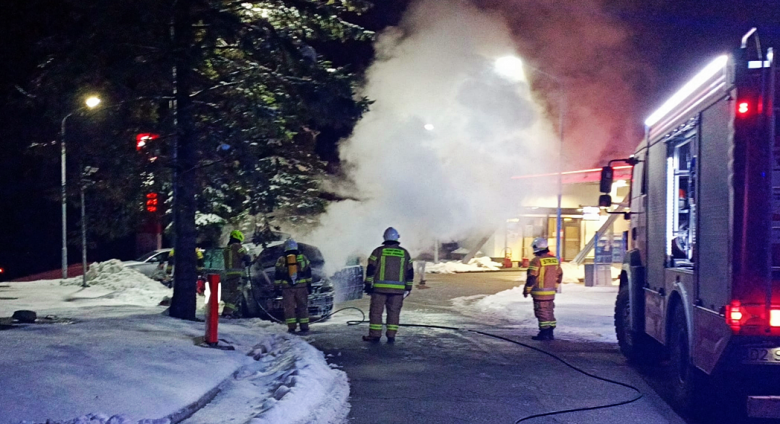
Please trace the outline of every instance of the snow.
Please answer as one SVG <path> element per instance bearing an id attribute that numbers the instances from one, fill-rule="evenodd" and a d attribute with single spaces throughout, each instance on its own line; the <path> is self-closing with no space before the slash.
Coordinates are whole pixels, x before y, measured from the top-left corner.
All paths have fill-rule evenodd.
<path id="1" fill-rule="evenodd" d="M 557 323 L 556 338 L 562 339 L 584 341 L 616 342 L 613 323 L 614 305 L 618 287 L 586 287 L 580 284 L 562 284 L 560 293 L 555 296 L 555 314 Z M 533 312 L 533 304 L 531 296 L 523 298 L 524 278 L 517 287 L 491 295 L 479 295 L 459 297 L 452 300 L 454 306 L 465 315 L 477 318 L 482 321 L 518 328 L 536 327 L 537 321 Z"/>
<path id="2" fill-rule="evenodd" d="M 255 319 L 220 322 L 220 344 L 234 346 L 233 351 L 200 347 L 205 323 L 173 319 L 164 315 L 165 308 L 157 305 L 171 290 L 114 260 L 93 265 L 87 275 L 89 287 L 81 287 L 82 278 L 0 284 L 0 316 L 9 317 L 15 310 L 28 309 L 38 312 L 36 324 L 10 324 L 10 320 L 0 318 L 0 347 L 4 353 L 0 357 L 0 423 L 128 423 L 160 424 L 179 421 L 194 412 L 184 423 L 250 422 L 255 423 L 327 423 L 344 421 L 349 410 L 349 386 L 346 374 L 329 366 L 322 353 L 297 336 L 286 334 L 286 327 Z"/>
<path id="3" fill-rule="evenodd" d="M 439 274 L 446 274 L 472 272 L 497 271 L 502 268 L 502 264 L 492 261 L 489 257 L 483 256 L 484 257 L 472 258 L 468 264 L 464 264 L 460 261 L 449 261 L 436 263 L 428 262 L 427 261 L 425 269 L 426 273 Z"/>
<path id="4" fill-rule="evenodd" d="M 214 214 L 205 214 L 200 212 L 196 212 L 195 222 L 197 227 L 199 228 L 211 225 L 224 225 L 227 221 L 223 218 L 218 215 Z"/>

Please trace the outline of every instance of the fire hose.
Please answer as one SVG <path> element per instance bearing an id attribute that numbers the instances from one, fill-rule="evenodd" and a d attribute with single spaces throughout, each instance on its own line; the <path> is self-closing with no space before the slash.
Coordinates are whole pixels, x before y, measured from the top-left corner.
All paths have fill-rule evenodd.
<path id="1" fill-rule="evenodd" d="M 537 418 L 549 416 L 611 408 L 629 404 L 637 401 L 643 397 L 642 392 L 636 387 L 632 385 L 596 375 L 574 365 L 568 362 L 559 356 L 532 345 L 528 344 L 502 336 L 479 330 L 455 327 L 435 325 L 413 324 L 398 324 L 402 327 L 419 328 L 427 328 L 443 330 L 478 334 L 518 345 L 545 355 L 561 363 L 571 369 L 590 378 L 630 389 L 637 394 L 630 399 L 623 401 L 588 407 L 574 408 L 530 415 L 515 421 L 515 424 Z M 316 320 L 311 321 L 311 323 L 321 322 L 343 311 L 350 310 L 356 310 L 362 314 L 361 320 L 352 320 L 346 321 L 347 326 L 352 326 L 367 323 L 365 312 L 361 309 L 357 307 L 345 307 L 324 315 Z M 272 319 L 278 323 L 284 323 L 276 318 L 267 311 L 260 302 L 255 299 L 258 307 Z"/>

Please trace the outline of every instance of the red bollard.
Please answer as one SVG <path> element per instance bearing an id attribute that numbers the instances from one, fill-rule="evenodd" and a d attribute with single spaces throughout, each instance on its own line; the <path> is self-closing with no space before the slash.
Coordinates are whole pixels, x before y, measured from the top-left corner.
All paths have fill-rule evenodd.
<path id="1" fill-rule="evenodd" d="M 220 278 L 219 274 L 208 274 L 207 278 L 209 286 L 210 294 L 206 311 L 206 327 L 205 342 L 209 345 L 213 346 L 218 344 L 218 332 L 219 310 L 219 288 Z"/>

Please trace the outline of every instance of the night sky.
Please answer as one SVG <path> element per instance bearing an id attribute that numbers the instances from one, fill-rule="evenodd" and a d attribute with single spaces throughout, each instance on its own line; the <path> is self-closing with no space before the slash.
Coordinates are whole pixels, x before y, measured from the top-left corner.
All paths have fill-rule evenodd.
<path id="1" fill-rule="evenodd" d="M 0 281 L 58 268 L 60 264 L 60 205 L 44 195 L 59 186 L 59 170 L 41 169 L 40 160 L 24 152 L 30 143 L 56 140 L 59 123 L 43 121 L 38 114 L 18 107 L 22 95 L 14 88 L 27 82 L 39 59 L 32 53 L 35 43 L 56 29 L 63 5 L 55 0 L 3 0 L 0 4 L 0 83 L 0 129 L 3 135 L 0 162 L 0 230 L 0 267 L 7 271 L 0 275 Z M 765 0 L 696 1 L 692 0 L 603 0 L 600 13 L 605 13 L 625 24 L 632 33 L 631 45 L 654 72 L 635 90 L 642 95 L 638 107 L 643 112 L 629 118 L 640 126 L 643 119 L 713 56 L 737 47 L 741 36 L 753 26 L 757 26 L 764 46 L 780 46 L 780 2 Z M 369 13 L 355 20 L 375 32 L 399 22 L 408 0 L 376 0 L 378 5 Z M 355 70 L 364 70 L 371 62 L 374 50 L 368 45 L 353 44 L 346 47 L 326 48 L 337 64 L 350 64 Z M 130 259 L 134 254 L 133 239 L 98 244 L 90 253 L 90 261 L 113 258 Z M 325 130 L 318 145 L 318 153 L 337 167 L 336 140 L 349 134 Z M 69 248 L 71 264 L 80 260 L 79 249 L 73 245 Z M 75 231 L 78 210 L 69 210 L 71 231 Z M 482 7 L 491 7 L 502 0 L 475 0 Z"/>

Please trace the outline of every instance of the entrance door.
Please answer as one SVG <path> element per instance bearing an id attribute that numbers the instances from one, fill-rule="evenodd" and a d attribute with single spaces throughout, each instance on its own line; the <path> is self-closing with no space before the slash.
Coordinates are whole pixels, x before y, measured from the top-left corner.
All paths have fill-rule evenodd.
<path id="1" fill-rule="evenodd" d="M 581 232 L 581 220 L 577 218 L 567 219 L 563 221 L 564 237 L 564 247 L 562 260 L 567 261 L 573 260 L 580 250 Z"/>

